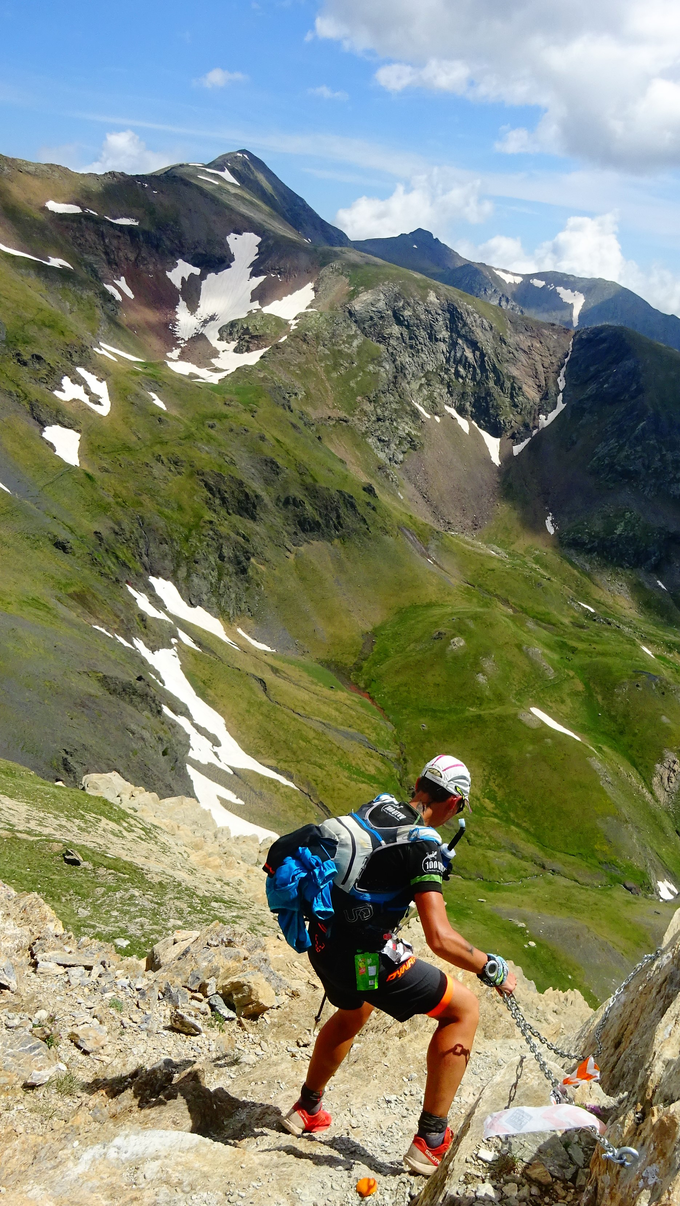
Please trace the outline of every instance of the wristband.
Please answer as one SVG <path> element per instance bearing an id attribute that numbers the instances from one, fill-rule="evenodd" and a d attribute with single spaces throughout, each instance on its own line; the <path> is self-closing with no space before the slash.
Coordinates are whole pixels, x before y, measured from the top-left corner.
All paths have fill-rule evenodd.
<path id="1" fill-rule="evenodd" d="M 487 954 L 487 961 L 483 970 L 477 976 L 486 986 L 498 988 L 504 983 L 508 976 L 509 970 L 507 963 L 501 956 L 493 954 Z"/>

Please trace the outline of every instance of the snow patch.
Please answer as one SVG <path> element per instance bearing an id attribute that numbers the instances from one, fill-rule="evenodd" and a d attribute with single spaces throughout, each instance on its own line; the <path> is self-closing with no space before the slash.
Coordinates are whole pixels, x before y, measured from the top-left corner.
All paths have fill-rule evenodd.
<path id="1" fill-rule="evenodd" d="M 152 652 L 139 638 L 134 638 L 132 645 L 98 625 L 92 625 L 96 630 L 130 648 L 136 650 L 156 672 L 160 684 L 186 707 L 191 719 L 174 713 L 167 705 L 163 705 L 163 712 L 183 729 L 190 739 L 189 758 L 205 766 L 214 765 L 227 774 L 234 774 L 233 767 L 252 771 L 296 790 L 295 784 L 245 753 L 228 731 L 221 715 L 198 696 L 183 672 L 177 649 L 173 647 Z M 218 826 L 228 826 L 233 833 L 254 833 L 262 838 L 279 836 L 273 832 L 251 824 L 225 810 L 217 797 L 242 805 L 243 801 L 233 793 L 210 780 L 193 766 L 187 764 L 187 772 L 192 780 L 199 804 L 211 812 Z M 187 642 L 195 649 L 195 645 L 188 637 Z"/>
<path id="2" fill-rule="evenodd" d="M 429 419 L 432 417 L 418 402 L 412 399 L 413 404 L 418 410 L 424 418 Z"/>
<path id="3" fill-rule="evenodd" d="M 559 392 L 555 408 L 546 415 L 538 415 L 538 425 L 527 439 L 513 447 L 513 455 L 518 455 L 528 444 L 535 435 L 553 422 L 566 406 L 564 399 L 564 392 L 566 385 L 566 371 L 573 349 L 573 338 L 557 379 L 557 383 Z"/>
<path id="4" fill-rule="evenodd" d="M 545 713 L 536 707 L 530 707 L 530 712 L 549 727 L 557 731 L 569 736 L 581 743 L 581 738 L 574 733 L 558 723 L 551 718 Z"/>
<path id="5" fill-rule="evenodd" d="M 656 655 L 654 655 L 650 649 L 645 646 L 641 644 L 640 647 L 646 654 L 656 660 Z"/>
<path id="6" fill-rule="evenodd" d="M 191 314 L 183 298 L 178 301 L 174 326 L 180 345 L 167 365 L 180 375 L 195 376 L 215 384 L 242 365 L 256 363 L 267 349 L 241 354 L 235 352 L 236 341 L 226 343 L 219 339 L 219 331 L 224 324 L 244 316 L 250 311 L 260 308 L 259 302 L 252 302 L 252 294 L 265 277 L 251 277 L 251 268 L 260 244 L 260 236 L 249 233 L 227 235 L 227 241 L 234 258 L 232 264 L 221 272 L 209 274 L 201 284 L 201 292 L 197 309 Z M 184 342 L 199 334 L 204 334 L 219 354 L 212 360 L 217 371 L 199 368 L 187 362 L 179 362 L 175 360 Z M 168 275 L 171 279 L 179 274 L 181 260 L 173 273 Z"/>
<path id="7" fill-rule="evenodd" d="M 139 221 L 135 219 L 126 217 L 116 218 L 112 218 L 105 215 L 106 219 L 111 223 L 123 226 L 139 226 Z"/>
<path id="8" fill-rule="evenodd" d="M 187 770 L 193 784 L 196 797 L 201 805 L 210 812 L 218 827 L 229 827 L 232 836 L 247 835 L 254 835 L 261 841 L 268 839 L 276 839 L 277 834 L 247 821 L 224 808 L 219 802 L 219 797 L 235 803 L 243 803 L 226 789 L 214 783 L 192 767 L 188 765 Z"/>
<path id="9" fill-rule="evenodd" d="M 239 648 L 226 634 L 220 620 L 213 616 L 200 606 L 196 607 L 191 606 L 184 601 L 174 584 L 169 581 L 150 576 L 149 581 L 171 614 L 217 636 L 226 643 L 235 648 Z"/>
<path id="10" fill-rule="evenodd" d="M 152 618 L 172 623 L 168 616 L 154 607 L 146 595 L 136 590 L 128 583 L 125 584 L 129 592 L 135 599 L 140 609 Z"/>
<path id="11" fill-rule="evenodd" d="M 80 206 L 73 204 L 56 202 L 52 200 L 48 200 L 44 207 L 52 212 L 62 214 L 76 214 L 84 212 Z"/>
<path id="12" fill-rule="evenodd" d="M 492 270 L 507 283 L 517 284 L 521 283 L 523 279 L 521 276 L 497 269 Z"/>
<path id="13" fill-rule="evenodd" d="M 572 291 L 562 287 L 556 286 L 555 290 L 566 304 L 572 306 L 572 324 L 575 329 L 578 325 L 579 315 L 585 301 L 585 296 L 581 293 L 576 291 Z"/>
<path id="14" fill-rule="evenodd" d="M 263 651 L 275 653 L 276 651 L 267 645 L 256 640 L 248 635 L 242 628 L 238 627 L 237 632 L 249 642 L 253 646 L 258 649 Z"/>
<path id="15" fill-rule="evenodd" d="M 93 350 L 95 353 L 103 357 L 107 358 L 115 364 L 117 363 L 116 358 L 107 351 L 100 347 L 94 347 Z"/>
<path id="16" fill-rule="evenodd" d="M 100 341 L 100 346 L 108 351 L 108 352 L 132 362 L 143 363 L 143 359 L 112 346 Z"/>
<path id="17" fill-rule="evenodd" d="M 51 425 L 43 429 L 42 436 L 53 448 L 56 454 L 67 463 L 73 466 L 79 467 L 79 451 L 80 433 L 57 425 Z"/>
<path id="18" fill-rule="evenodd" d="M 444 408 L 457 422 L 466 434 L 469 434 L 470 425 L 469 420 L 460 415 L 453 407 L 444 404 Z"/>
<path id="19" fill-rule="evenodd" d="M 223 349 L 213 361 L 221 371 L 215 371 L 203 368 L 186 361 L 170 360 L 166 361 L 168 367 L 178 374 L 188 377 L 195 377 L 207 382 L 217 384 L 240 367 L 257 363 L 269 348 L 264 348 L 241 354 L 234 351 L 235 342 L 229 345 L 223 345 Z"/>
<path id="20" fill-rule="evenodd" d="M 11 494 L 11 492 L 8 487 L 7 487 L 2 483 L 0 481 L 0 490 L 9 493 L 7 494 Z"/>
<path id="21" fill-rule="evenodd" d="M 73 269 L 69 262 L 57 257 L 50 257 L 46 260 L 12 248 L 0 243 L 0 251 L 10 255 L 28 259 L 52 267 Z"/>
<path id="22" fill-rule="evenodd" d="M 119 277 L 121 278 L 114 278 L 114 284 L 118 286 L 121 291 L 131 299 L 134 299 L 134 294 L 128 285 L 124 276 Z"/>
<path id="23" fill-rule="evenodd" d="M 181 289 L 184 281 L 192 275 L 200 275 L 200 269 L 191 265 L 186 261 L 179 259 L 175 268 L 171 271 L 167 271 L 166 275 L 179 291 Z"/>
<path id="24" fill-rule="evenodd" d="M 492 461 L 496 466 L 500 467 L 500 437 L 494 437 L 483 430 L 473 421 L 473 425 L 478 431 L 482 437 L 487 447 Z"/>
<path id="25" fill-rule="evenodd" d="M 200 732 L 190 734 L 197 761 L 214 764 L 227 773 L 233 773 L 232 767 L 251 770 L 265 777 L 270 778 L 296 790 L 295 785 L 281 775 L 260 763 L 245 752 L 228 732 L 222 716 L 213 708 L 199 697 L 183 672 L 176 647 L 152 652 L 139 638 L 135 638 L 133 644 L 143 658 L 156 670 L 165 688 L 185 705 L 194 724 L 214 737 L 216 741 L 209 741 Z M 188 732 L 186 718 L 177 718 L 182 727 Z"/>
<path id="26" fill-rule="evenodd" d="M 240 187 L 240 183 L 236 180 L 226 167 L 221 170 L 206 168 L 203 170 L 210 172 L 210 173 L 219 177 L 226 182 Z M 203 179 L 207 179 L 211 182 L 207 177 L 198 177 Z"/>
<path id="27" fill-rule="evenodd" d="M 531 278 L 530 283 L 532 285 L 535 287 L 540 288 L 544 287 L 547 283 L 543 280 L 535 278 Z"/>
<path id="28" fill-rule="evenodd" d="M 113 285 L 105 283 L 104 287 L 117 301 L 122 303 L 122 295 L 118 289 Z"/>
<path id="29" fill-rule="evenodd" d="M 150 391 L 146 391 L 154 404 L 162 410 L 167 411 L 167 407 L 163 401 L 154 393 Z"/>
<path id="30" fill-rule="evenodd" d="M 134 649 L 134 646 L 117 634 L 113 634 L 104 628 L 98 625 L 92 625 L 93 628 L 110 638 L 115 640 L 127 648 Z"/>
<path id="31" fill-rule="evenodd" d="M 107 383 L 98 379 L 95 375 L 80 367 L 75 368 L 85 381 L 91 394 L 99 398 L 99 402 L 92 401 L 82 386 L 74 382 L 67 376 L 62 377 L 61 389 L 52 391 L 55 396 L 65 402 L 76 400 L 83 402 L 101 416 L 105 416 L 109 414 L 111 407 Z"/>
<path id="32" fill-rule="evenodd" d="M 259 308 L 259 304 L 251 301 L 252 292 L 266 277 L 251 277 L 251 267 L 258 252 L 261 237 L 251 233 L 228 235 L 227 241 L 234 258 L 232 264 L 221 272 L 209 274 L 201 284 L 201 293 L 197 308 L 192 315 L 183 299 L 179 301 L 176 312 L 175 331 L 182 343 L 201 333 L 218 349 L 225 346 L 218 338 L 218 331 L 226 323 L 244 316 L 252 309 Z"/>
<path id="33" fill-rule="evenodd" d="M 271 314 L 290 322 L 294 320 L 299 314 L 309 308 L 315 296 L 314 283 L 310 282 L 298 290 L 263 307 L 263 313 Z"/>
<path id="34" fill-rule="evenodd" d="M 582 607 L 592 613 L 595 614 L 595 609 L 591 606 L 579 601 L 577 601 L 581 607 Z"/>
<path id="35" fill-rule="evenodd" d="M 557 525 L 551 512 L 548 514 L 545 520 L 545 525 L 548 532 L 551 536 L 555 535 L 557 529 Z"/>
<path id="36" fill-rule="evenodd" d="M 668 591 L 664 584 L 658 579 L 656 579 L 657 585 L 659 585 L 662 589 L 668 593 Z"/>
<path id="37" fill-rule="evenodd" d="M 251 268 L 259 250 L 260 237 L 251 232 L 226 236 L 233 258 L 232 264 L 221 272 L 209 274 L 201 283 L 201 292 L 197 308 L 191 313 L 184 299 L 180 296 L 173 328 L 179 344 L 167 357 L 167 366 L 180 375 L 192 376 L 211 383 L 217 383 L 240 367 L 255 364 L 268 349 L 264 348 L 244 353 L 235 352 L 236 340 L 227 343 L 219 338 L 219 331 L 224 325 L 253 311 L 261 309 L 260 302 L 252 299 L 253 292 L 266 277 L 251 277 Z M 307 309 L 314 296 L 314 286 L 310 283 L 293 293 L 264 307 L 264 312 L 282 317 L 293 325 L 298 314 Z M 202 333 L 216 350 L 212 370 L 177 359 L 187 341 Z M 167 274 L 179 291 L 186 277 L 201 270 L 179 260 L 176 268 Z"/>
<path id="38" fill-rule="evenodd" d="M 201 648 L 194 642 L 190 636 L 177 626 L 177 630 L 180 640 L 186 645 L 196 651 L 202 652 Z"/>
<path id="39" fill-rule="evenodd" d="M 657 886 L 659 897 L 662 901 L 669 901 L 674 899 L 678 894 L 678 890 L 669 879 L 662 881 L 657 881 Z"/>

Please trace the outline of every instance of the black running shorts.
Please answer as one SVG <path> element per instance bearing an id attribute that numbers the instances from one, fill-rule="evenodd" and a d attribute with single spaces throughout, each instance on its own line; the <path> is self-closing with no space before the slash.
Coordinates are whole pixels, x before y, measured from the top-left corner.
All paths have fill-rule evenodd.
<path id="1" fill-rule="evenodd" d="M 312 967 L 321 981 L 330 1002 L 338 1009 L 353 1010 L 360 1008 L 365 1001 L 402 1023 L 417 1014 L 426 1014 L 436 1018 L 444 1012 L 453 994 L 453 982 L 447 974 L 415 956 L 398 965 L 383 954 L 379 955 L 380 965 L 378 988 L 359 992 L 356 987 L 354 955 L 334 952 L 326 949 L 323 957 L 312 950 L 308 952 Z"/>

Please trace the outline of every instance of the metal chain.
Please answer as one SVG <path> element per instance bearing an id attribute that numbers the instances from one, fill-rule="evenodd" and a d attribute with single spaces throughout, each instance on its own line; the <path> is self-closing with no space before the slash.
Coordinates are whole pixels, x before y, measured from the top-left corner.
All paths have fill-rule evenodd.
<path id="1" fill-rule="evenodd" d="M 562 1050 L 552 1043 L 529 1023 L 524 1017 L 518 1003 L 514 997 L 503 997 L 513 1018 L 525 1037 L 527 1032 L 543 1044 L 550 1050 L 561 1058 L 578 1062 L 583 1058 L 580 1055 Z"/>
<path id="2" fill-rule="evenodd" d="M 513 996 L 503 996 L 503 1001 L 509 1011 L 541 1070 L 551 1086 L 551 1099 L 556 1105 L 568 1098 L 566 1091 L 550 1070 L 542 1055 L 533 1039 L 537 1039 L 555 1053 L 565 1059 L 580 1061 L 581 1057 L 572 1053 L 562 1051 L 543 1036 L 526 1020 L 518 1003 Z M 637 1150 L 631 1147 L 616 1148 L 604 1135 L 596 1134 L 596 1141 L 603 1151 L 603 1158 L 623 1167 L 630 1167 L 639 1157 Z M 652 954 L 647 954 L 633 970 L 612 997 L 595 1033 L 596 1045 L 596 1055 L 600 1053 L 602 1029 L 614 1003 L 641 968 L 656 959 L 660 953 L 660 948 Z M 516 1078 L 515 1089 L 519 1078 Z"/>
<path id="3" fill-rule="evenodd" d="M 633 969 L 611 997 L 605 1010 L 597 1025 L 594 1036 L 595 1044 L 594 1055 L 599 1059 L 602 1048 L 602 1036 L 606 1022 L 614 1006 L 622 994 L 643 967 L 657 959 L 661 955 L 662 948 L 657 948 L 655 952 L 646 954 Z"/>
<path id="4" fill-rule="evenodd" d="M 536 1033 L 533 1027 L 529 1026 L 516 1000 L 511 996 L 503 996 L 502 999 L 511 1014 L 523 1037 L 544 1075 L 550 1084 L 552 1089 L 551 1096 L 556 1103 L 564 1100 L 565 1094 L 559 1082 L 549 1068 L 542 1054 L 531 1036 Z"/>

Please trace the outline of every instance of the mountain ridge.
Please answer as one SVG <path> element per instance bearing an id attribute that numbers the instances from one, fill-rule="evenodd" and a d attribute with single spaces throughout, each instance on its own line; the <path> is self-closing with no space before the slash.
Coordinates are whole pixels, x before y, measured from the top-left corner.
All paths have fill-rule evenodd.
<path id="1" fill-rule="evenodd" d="M 589 278 L 552 270 L 515 273 L 467 260 L 423 228 L 419 228 L 408 234 L 393 237 L 352 241 L 356 248 L 393 263 L 401 265 L 510 310 L 572 328 L 605 324 L 621 325 L 680 351 L 680 319 L 675 315 L 662 313 L 632 291 L 614 282 L 599 278 Z"/>

